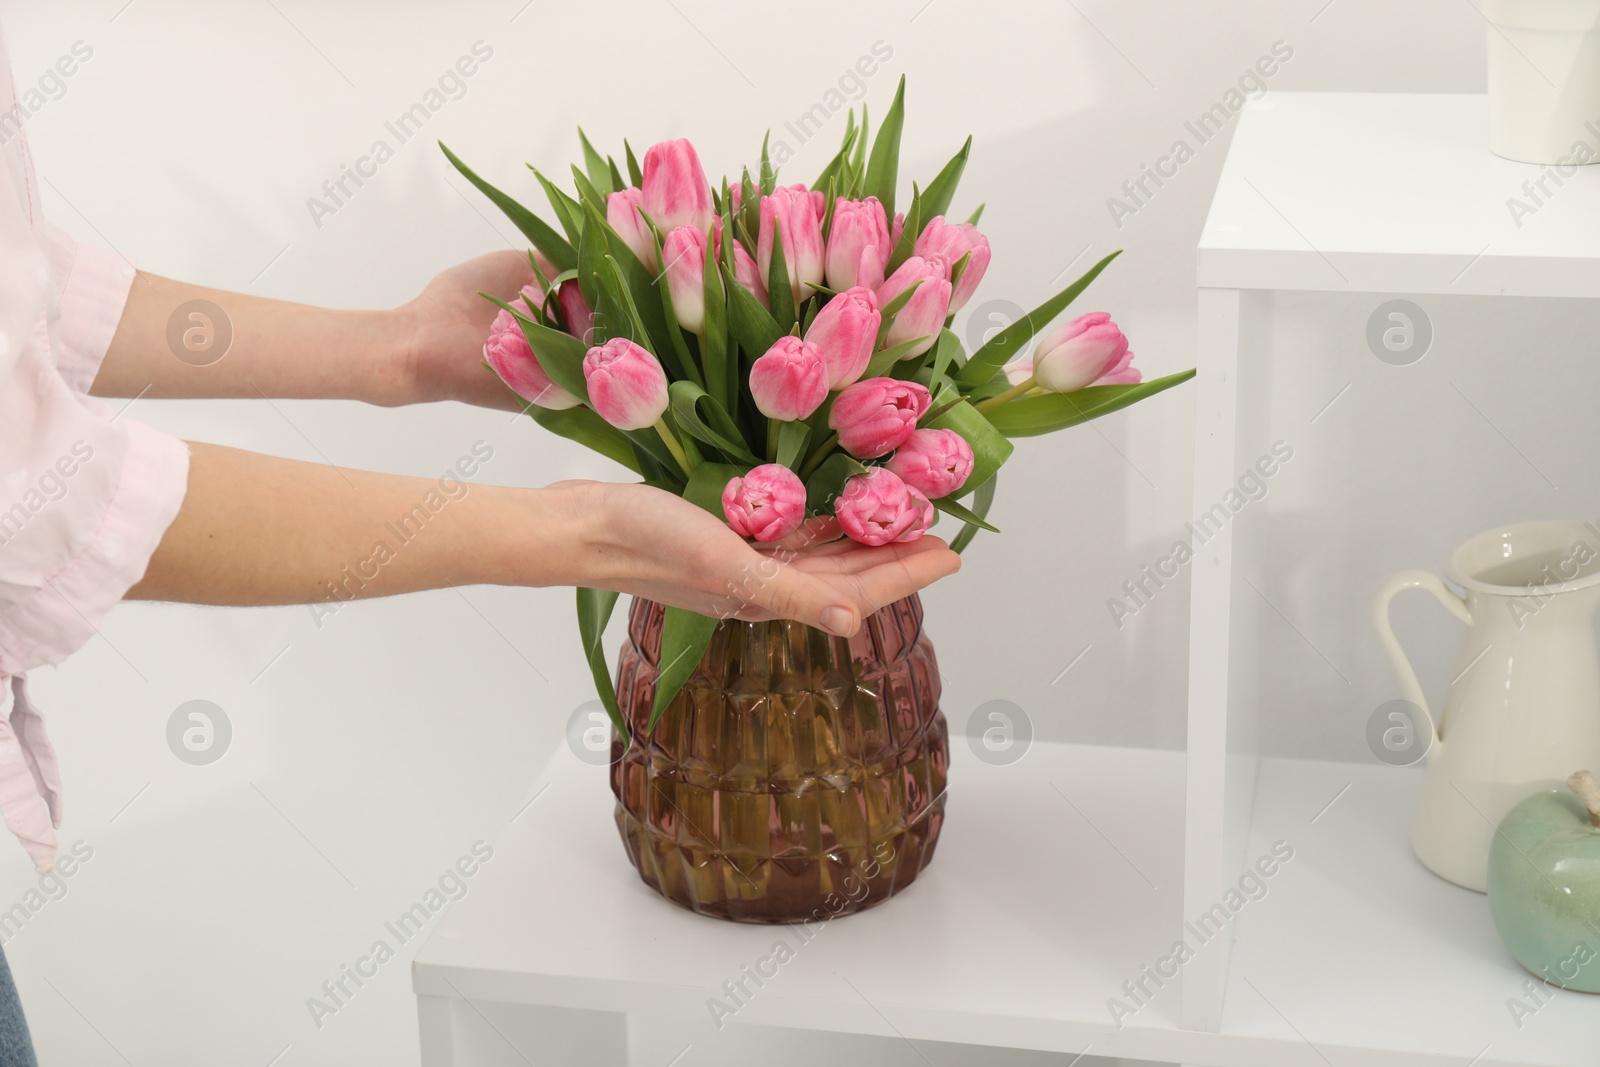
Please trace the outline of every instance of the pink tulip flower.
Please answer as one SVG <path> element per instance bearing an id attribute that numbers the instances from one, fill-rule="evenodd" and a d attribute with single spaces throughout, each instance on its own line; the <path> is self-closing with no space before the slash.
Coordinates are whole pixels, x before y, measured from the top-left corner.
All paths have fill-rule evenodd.
<path id="1" fill-rule="evenodd" d="M 828 394 L 828 371 L 822 355 L 816 345 L 793 336 L 785 336 L 776 341 L 769 350 L 751 365 L 749 387 L 757 408 L 769 418 L 781 421 L 794 421 L 807 418 L 819 407 Z"/>
<path id="2" fill-rule="evenodd" d="M 1139 369 L 1132 366 L 1133 354 L 1131 351 L 1124 353 L 1122 357 L 1105 373 L 1091 384 L 1098 386 L 1104 385 L 1137 384 L 1142 381 L 1142 375 Z"/>
<path id="3" fill-rule="evenodd" d="M 949 313 L 955 313 L 967 302 L 982 280 L 990 264 L 991 250 L 987 238 L 970 223 L 948 224 L 942 215 L 931 220 L 915 242 L 914 254 L 926 258 L 932 255 L 942 256 L 951 274 L 963 256 L 970 256 L 949 301 Z"/>
<path id="4" fill-rule="evenodd" d="M 1094 312 L 1079 317 L 1042 338 L 1033 354 L 1034 378 L 1039 386 L 1053 392 L 1070 392 L 1089 386 L 1108 374 L 1123 378 L 1138 373 L 1131 366 L 1132 356 L 1127 338 L 1105 312 Z"/>
<path id="5" fill-rule="evenodd" d="M 836 202 L 827 243 L 826 264 L 826 279 L 829 287 L 838 292 L 860 285 L 875 289 L 883 284 L 885 267 L 893 251 L 884 209 L 875 196 L 857 202 L 840 197 Z"/>
<path id="6" fill-rule="evenodd" d="M 916 429 L 884 464 L 908 485 L 932 499 L 938 499 L 960 490 L 971 474 L 976 461 L 970 444 L 954 429 Z"/>
<path id="7" fill-rule="evenodd" d="M 914 382 L 881 377 L 863 380 L 848 387 L 837 395 L 829 415 L 829 427 L 838 433 L 840 445 L 852 456 L 865 459 L 886 455 L 902 445 L 931 406 L 931 397 L 926 387 Z"/>
<path id="8" fill-rule="evenodd" d="M 901 358 L 910 359 L 923 354 L 933 347 L 948 315 L 952 289 L 948 279 L 949 267 L 940 255 L 931 254 L 927 257 L 911 256 L 877 291 L 879 305 L 884 308 L 898 295 L 917 282 L 921 283 L 908 301 L 897 314 L 886 338 L 886 346 L 892 347 L 919 337 L 926 338 L 906 352 Z"/>
<path id="9" fill-rule="evenodd" d="M 609 424 L 624 430 L 636 430 L 651 427 L 661 418 L 668 406 L 668 383 L 662 367 L 650 352 L 628 339 L 619 337 L 588 350 L 582 362 L 591 406 Z"/>
<path id="10" fill-rule="evenodd" d="M 921 537 L 932 524 L 935 510 L 926 496 L 885 467 L 873 467 L 868 472 L 849 479 L 835 505 L 835 514 L 841 528 L 848 537 L 860 543 L 872 546 L 913 541 Z"/>
<path id="11" fill-rule="evenodd" d="M 569 279 L 560 285 L 557 294 L 557 298 L 568 326 L 569 332 L 587 345 L 593 345 L 594 312 L 582 294 L 578 282 L 574 279 Z"/>
<path id="12" fill-rule="evenodd" d="M 770 278 L 775 231 L 781 231 L 785 262 L 793 297 L 797 303 L 810 295 L 824 279 L 824 253 L 820 215 L 817 209 L 817 200 L 804 185 L 775 188 L 772 194 L 762 198 L 756 260 L 762 278 Z"/>
<path id="13" fill-rule="evenodd" d="M 735 279 L 755 296 L 764 307 L 770 308 L 770 298 L 765 281 L 755 261 L 744 248 L 743 244 L 736 241 L 734 247 Z"/>
<path id="14" fill-rule="evenodd" d="M 703 233 L 710 229 L 714 215 L 711 192 L 696 151 L 687 139 L 660 142 L 647 150 L 642 163 L 643 207 L 660 232 L 667 233 L 680 226 L 690 226 Z"/>
<path id="15" fill-rule="evenodd" d="M 607 222 L 623 241 L 646 266 L 653 271 L 658 269 L 654 237 L 639 211 L 644 203 L 643 193 L 638 188 L 630 187 L 607 195 Z"/>
<path id="16" fill-rule="evenodd" d="M 807 494 L 805 486 L 795 472 L 780 464 L 771 463 L 757 466 L 743 476 L 730 479 L 723 491 L 721 499 L 724 514 L 733 532 L 762 543 L 780 540 L 799 528 L 805 517 Z"/>
<path id="17" fill-rule="evenodd" d="M 674 313 L 680 327 L 699 336 L 703 332 L 705 316 L 704 266 L 706 253 L 706 233 L 689 226 L 680 226 L 669 233 L 663 243 L 662 254 L 663 261 L 662 274 L 666 280 Z"/>
<path id="18" fill-rule="evenodd" d="M 881 322 L 881 316 L 874 291 L 864 286 L 857 286 L 838 293 L 819 311 L 806 334 L 806 340 L 817 346 L 827 366 L 829 390 L 838 390 L 855 383 L 864 372 L 872 356 Z"/>
<path id="19" fill-rule="evenodd" d="M 544 370 L 513 314 L 501 309 L 494 319 L 483 350 L 484 358 L 507 385 L 523 399 L 537 406 L 554 410 L 570 408 L 581 404 L 581 400 L 555 384 Z M 532 318 L 524 298 L 511 301 L 512 306 Z"/>

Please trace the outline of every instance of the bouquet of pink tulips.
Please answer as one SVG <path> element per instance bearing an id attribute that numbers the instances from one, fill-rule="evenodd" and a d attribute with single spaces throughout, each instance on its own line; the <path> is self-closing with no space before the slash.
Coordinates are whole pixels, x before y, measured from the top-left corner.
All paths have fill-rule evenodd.
<path id="1" fill-rule="evenodd" d="M 948 217 L 972 140 L 897 211 L 904 81 L 875 136 L 850 112 L 840 148 L 811 185 L 779 185 L 763 144 L 759 174 L 713 188 L 687 139 L 653 145 L 640 164 L 625 143 L 626 173 L 580 134 L 586 166 L 573 168 L 574 197 L 537 172 L 559 230 L 478 176 L 446 148 L 451 163 L 509 217 L 534 246 L 529 253 L 537 283 L 500 310 L 485 346 L 485 359 L 543 426 L 613 458 L 653 485 L 674 491 L 722 518 L 741 536 L 769 543 L 792 535 L 809 515 L 834 515 L 844 535 L 869 546 L 915 540 L 943 513 L 964 525 L 950 542 L 958 552 L 981 530 L 1013 438 L 1054 432 L 1116 410 L 1186 380 L 1194 371 L 1142 382 L 1125 337 L 1105 312 L 1080 316 L 1040 340 L 1030 361 L 1008 362 L 1096 278 L 1117 253 L 969 354 L 949 326 L 984 278 L 992 252 L 977 225 L 981 207 L 962 223 Z M 696 665 L 718 620 L 669 607 L 655 711 L 658 716 Z M 598 641 L 617 594 L 579 590 L 579 623 L 602 698 L 624 732 Z"/>

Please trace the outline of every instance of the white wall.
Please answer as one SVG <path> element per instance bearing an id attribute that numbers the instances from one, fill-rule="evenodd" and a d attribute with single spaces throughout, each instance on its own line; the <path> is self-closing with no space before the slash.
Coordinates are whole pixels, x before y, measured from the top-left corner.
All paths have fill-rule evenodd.
<path id="1" fill-rule="evenodd" d="M 605 149 L 689 134 L 714 172 L 751 160 L 763 132 L 807 110 L 878 40 L 894 52 L 866 95 L 880 115 L 902 71 L 911 77 L 903 175 L 927 179 L 969 131 L 977 136 L 958 210 L 980 203 L 997 258 L 974 309 L 997 297 L 1030 307 L 1112 247 L 1128 251 L 1086 301 L 1117 314 L 1150 376 L 1193 365 L 1193 250 L 1226 146 L 1215 140 L 1119 229 L 1105 203 L 1279 40 L 1294 49 L 1270 89 L 1482 91 L 1485 29 L 1472 5 L 1453 0 L 1310 0 L 813 3 L 767 7 L 686 0 L 574 4 L 499 2 L 204 5 L 111 0 L 79 5 L 0 4 L 21 85 L 82 39 L 94 55 L 28 126 L 50 214 L 82 239 L 109 242 L 149 270 L 224 287 L 345 307 L 397 304 L 448 263 L 520 241 L 431 145 L 441 137 L 484 174 L 539 203 L 525 160 L 560 175 L 577 156 L 577 122 Z M 305 1002 L 478 839 L 494 839 L 588 690 L 567 592 L 476 589 L 349 606 L 318 629 L 306 608 L 240 611 L 125 606 L 77 658 L 36 678 L 69 781 L 65 840 L 91 843 L 95 858 L 8 945 L 45 1063 L 254 1063 L 309 1064 L 414 1062 L 416 1052 L 406 963 L 397 960 L 318 1030 Z M 1182 745 L 1188 591 L 1177 582 L 1119 631 L 1104 601 L 1173 540 L 1190 513 L 1191 390 L 1179 390 L 1095 426 L 1019 446 L 992 517 L 1007 532 L 977 541 L 960 576 L 926 595 L 957 730 L 981 701 L 1001 696 L 1025 707 L 1041 737 L 1171 747 Z M 1551 495 L 1481 426 L 1470 454 L 1490 477 L 1413 478 L 1406 491 L 1371 492 L 1361 479 L 1407 453 L 1447 466 L 1473 414 L 1447 411 L 1387 454 L 1362 421 L 1437 410 L 1438 389 L 1387 395 L 1376 386 L 1310 439 L 1260 512 L 1278 571 L 1296 575 L 1280 606 L 1356 679 L 1334 687 L 1287 630 L 1267 693 L 1287 710 L 1276 747 L 1358 758 L 1365 707 L 1393 693 L 1362 622 L 1366 588 L 1387 567 L 1435 563 L 1449 544 L 1499 516 L 1583 510 L 1583 495 Z M 349 466 L 437 474 L 481 438 L 496 449 L 484 478 L 517 485 L 612 474 L 604 463 L 523 423 L 450 404 L 396 413 L 343 404 L 138 402 L 136 416 L 188 437 Z M 1551 464 L 1566 494 L 1593 479 L 1535 403 L 1506 395 L 1529 355 L 1553 360 L 1595 334 L 1579 323 L 1553 349 L 1523 345 L 1546 316 L 1577 312 L 1524 306 L 1504 320 L 1440 302 L 1440 363 L 1479 356 L 1473 387 L 1493 399 L 1504 435 Z M 1360 337 L 1372 300 L 1288 301 L 1273 389 L 1319 394 L 1337 360 L 1379 374 Z M 480 39 L 494 56 L 354 199 L 317 227 L 306 203 Z M 233 749 L 211 767 L 180 764 L 163 740 L 171 710 L 193 697 L 216 701 L 233 720 Z M 1426 672 L 1442 673 L 1451 634 L 1411 604 L 1401 620 Z M 0 853 L 0 907 L 20 898 L 32 881 L 21 853 Z M 800 181 L 819 170 L 841 130 L 841 116 L 788 169 Z M 1558 397 L 1560 415 L 1576 419 L 1587 395 Z M 609 811 L 570 813 L 612 835 Z"/>

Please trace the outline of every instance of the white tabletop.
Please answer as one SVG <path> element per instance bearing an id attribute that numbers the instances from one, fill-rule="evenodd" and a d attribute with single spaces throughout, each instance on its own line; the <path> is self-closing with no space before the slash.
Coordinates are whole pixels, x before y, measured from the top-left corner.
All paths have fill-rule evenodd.
<path id="1" fill-rule="evenodd" d="M 1494 295 L 1600 297 L 1600 167 L 1589 165 L 1561 170 L 1503 160 L 1489 152 L 1487 98 L 1474 95 L 1307 93 L 1273 93 L 1245 106 L 1200 240 L 1198 283 L 1204 287 Z M 1599 122 L 1588 147 L 1600 155 Z"/>
<path id="2" fill-rule="evenodd" d="M 785 939 L 796 954 L 737 1015 L 737 1022 L 1080 1052 L 1090 1042 L 1110 1052 L 1109 1036 L 1125 1049 L 1180 1059 L 1179 990 L 1172 984 L 1117 1032 L 1106 1003 L 1140 968 L 1167 953 L 1180 927 L 1184 762 L 1181 752 L 1036 743 L 1014 766 L 990 766 L 974 758 L 963 737 L 953 737 L 948 815 L 934 860 L 912 887 L 875 909 L 825 924 L 808 943 L 789 927 L 735 924 L 697 916 L 664 901 L 646 888 L 628 863 L 615 828 L 606 771 L 559 750 L 530 795 L 538 797 L 493 844 L 495 852 L 416 957 L 413 981 L 417 993 L 453 998 L 657 1014 L 710 1021 L 706 1001 Z"/>

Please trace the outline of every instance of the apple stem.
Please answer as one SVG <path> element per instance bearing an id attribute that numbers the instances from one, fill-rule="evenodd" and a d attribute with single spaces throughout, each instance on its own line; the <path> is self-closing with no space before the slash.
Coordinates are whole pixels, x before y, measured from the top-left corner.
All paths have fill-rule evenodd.
<path id="1" fill-rule="evenodd" d="M 1600 783 L 1589 770 L 1582 770 L 1573 774 L 1567 781 L 1567 785 L 1585 804 L 1589 811 L 1592 825 L 1600 829 Z"/>

